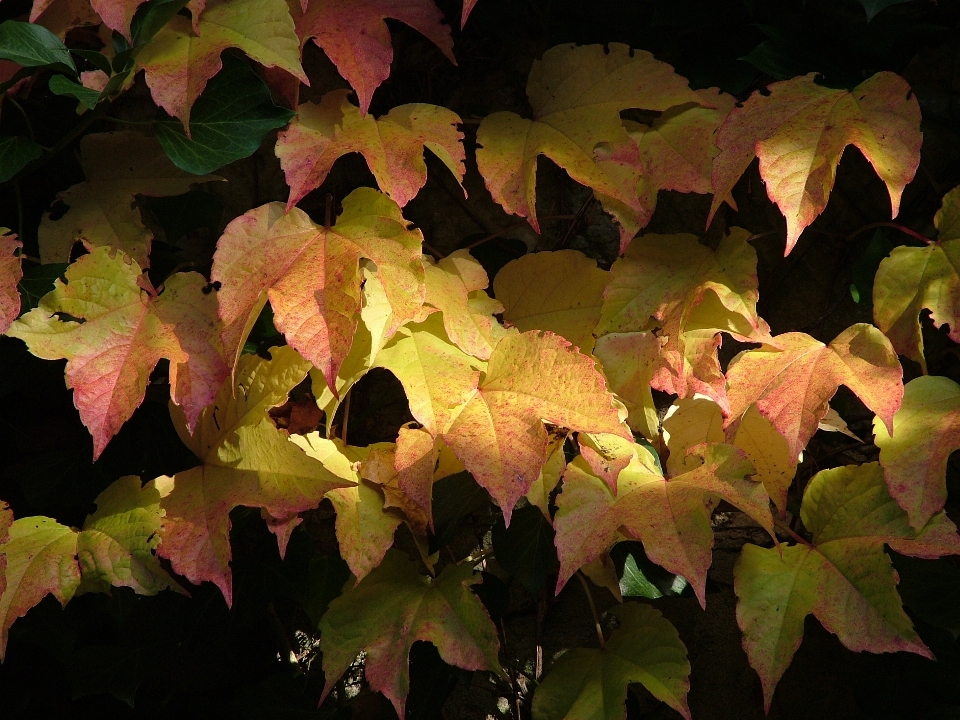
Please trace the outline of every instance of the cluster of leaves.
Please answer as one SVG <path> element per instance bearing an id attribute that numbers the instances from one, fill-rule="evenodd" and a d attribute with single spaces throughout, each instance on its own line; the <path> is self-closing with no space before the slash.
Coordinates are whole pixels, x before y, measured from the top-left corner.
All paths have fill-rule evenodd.
<path id="1" fill-rule="evenodd" d="M 321 696 L 349 697 L 342 676 L 358 669 L 404 718 L 415 642 L 428 641 L 446 664 L 516 682 L 489 597 L 498 580 L 474 569 L 495 562 L 536 594 L 556 572 L 556 594 L 577 574 L 616 595 L 660 596 L 641 566 L 658 565 L 706 606 L 717 506 L 735 507 L 768 535 L 766 546 L 746 544 L 735 565 L 737 616 L 748 660 L 759 676 L 766 710 L 812 614 L 850 650 L 932 655 L 904 610 L 887 547 L 905 557 L 930 559 L 960 553 L 960 534 L 946 514 L 948 458 L 960 444 L 960 384 L 926 373 L 921 315 L 960 343 L 960 187 L 946 194 L 923 246 L 899 246 L 880 262 L 872 286 L 873 324 L 857 322 L 826 343 L 801 331 L 775 334 L 758 312 L 757 235 L 734 225 L 708 235 L 645 233 L 662 190 L 712 196 L 707 228 L 756 158 L 767 195 L 786 219 L 785 256 L 827 206 L 843 150 L 856 146 L 886 186 L 893 217 L 920 163 L 921 108 L 904 78 L 883 70 L 851 87 L 827 87 L 812 73 L 775 81 L 741 101 L 716 87 L 695 90 L 671 65 L 627 44 L 556 45 L 534 62 L 527 81 L 528 117 L 506 110 L 483 116 L 476 130 L 476 167 L 494 201 L 537 231 L 540 156 L 562 168 L 617 224 L 617 258 L 605 268 L 577 249 L 529 252 L 491 274 L 466 248 L 441 255 L 403 214 L 432 171 L 468 182 L 462 118 L 450 109 L 423 103 L 399 105 L 374 118 L 370 102 L 389 74 L 393 51 L 386 18 L 414 27 L 454 62 L 453 32 L 432 0 L 214 0 L 36 1 L 28 20 L 0 24 L 8 103 L 42 78 L 52 94 L 76 98 L 79 121 L 59 145 L 44 148 L 27 135 L 0 137 L 0 181 L 19 182 L 77 140 L 84 178 L 58 196 L 68 210 L 43 216 L 37 231 L 39 259 L 25 254 L 15 232 L 0 236 L 0 330 L 43 360 L 65 360 L 64 377 L 98 460 L 156 386 L 169 386 L 169 415 L 193 463 L 170 474 L 119 477 L 102 491 L 81 527 L 0 507 L 0 660 L 15 622 L 50 593 L 63 605 L 79 594 L 126 587 L 143 596 L 213 582 L 230 607 L 235 599 L 231 527 L 240 507 L 258 509 L 283 558 L 305 517 L 327 500 L 335 512 L 336 547 L 349 572 L 328 600 L 310 607 L 325 679 Z M 689 718 L 687 650 L 674 626 L 650 605 L 627 601 L 611 610 L 617 626 L 605 635 L 597 617 L 598 648 L 569 649 L 527 696 L 534 718 L 621 717 L 631 682 Z M 221 231 L 209 264 L 168 262 L 142 209 L 203 183 L 220 183 L 219 168 L 251 155 L 278 128 L 275 150 L 290 196 L 240 212 Z M 843 384 L 872 415 L 879 460 L 822 470 L 801 485 L 797 464 L 818 429 L 850 431 L 829 403 Z M 401 384 L 411 417 L 388 442 L 349 445 L 350 399 L 364 381 L 385 370 Z M 339 157 L 359 152 L 378 186 L 355 188 L 319 222 L 297 205 L 324 184 Z M 140 79 L 160 112 L 147 133 L 130 130 L 88 132 Z M 490 537 L 467 549 L 455 547 L 447 504 L 476 505 L 478 497 L 500 517 Z M 311 38 L 350 86 L 300 103 L 304 53 Z M 63 38 L 78 27 L 93 27 L 100 49 L 68 47 Z M 899 355 L 919 364 L 924 374 L 906 383 Z M 744 350 L 721 362 L 723 335 Z M 291 406 L 314 419 L 296 423 Z"/>

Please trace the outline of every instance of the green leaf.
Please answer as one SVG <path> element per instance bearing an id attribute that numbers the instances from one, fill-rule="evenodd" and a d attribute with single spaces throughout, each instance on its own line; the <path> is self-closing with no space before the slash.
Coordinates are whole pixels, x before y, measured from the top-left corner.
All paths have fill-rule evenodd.
<path id="1" fill-rule="evenodd" d="M 30 162 L 43 154 L 43 148 L 36 143 L 26 138 L 18 136 L 0 137 L 0 182 L 4 182 L 13 177 Z"/>
<path id="2" fill-rule="evenodd" d="M 77 541 L 77 551 L 82 577 L 81 590 L 107 592 L 111 586 L 129 586 L 139 594 L 152 595 L 167 588 L 184 592 L 162 567 L 155 553 L 160 541 L 161 518 L 160 495 L 153 483 L 142 486 L 138 476 L 124 476 L 113 483 L 96 498 L 97 511 L 87 518 Z"/>
<path id="3" fill-rule="evenodd" d="M 890 6 L 911 2 L 911 0 L 859 0 L 861 4 L 866 12 L 868 22 L 872 20 L 878 13 Z"/>
<path id="4" fill-rule="evenodd" d="M 497 560 L 501 567 L 516 578 L 532 595 L 538 596 L 549 574 L 559 567 L 554 540 L 554 529 L 536 506 L 528 506 L 514 512 L 510 526 L 506 527 L 502 518 L 497 521 L 492 530 L 492 543 Z"/>
<path id="5" fill-rule="evenodd" d="M 131 23 L 131 33 L 135 47 L 139 48 L 151 41 L 156 34 L 183 8 L 187 5 L 187 0 L 156 0 L 147 4 L 145 12 L 138 12 Z"/>
<path id="6" fill-rule="evenodd" d="M 91 50 L 77 49 L 70 49 L 71 53 L 89 62 L 99 70 L 103 71 L 108 76 L 112 75 L 112 66 L 110 60 L 106 56 L 99 52 Z"/>
<path id="7" fill-rule="evenodd" d="M 611 611 L 621 623 L 601 649 L 573 648 L 562 655 L 537 689 L 534 697 L 532 711 L 534 720 L 622 720 L 628 685 L 635 682 L 641 683 L 658 699 L 666 703 L 686 718 L 690 718 L 686 697 L 689 687 L 690 666 L 686 649 L 673 625 L 657 610 L 647 605 L 627 602 Z"/>
<path id="8" fill-rule="evenodd" d="M 206 174 L 225 165 L 253 154 L 269 131 L 285 126 L 295 113 L 273 103 L 267 86 L 244 61 L 226 54 L 223 58 L 223 69 L 208 84 L 205 90 L 192 108 L 190 125 L 191 137 L 187 137 L 179 120 L 168 118 L 154 123 L 154 132 L 170 159 L 183 170 L 199 175 Z"/>
<path id="9" fill-rule="evenodd" d="M 99 91 L 88 88 L 62 75 L 53 75 L 49 81 L 49 88 L 55 95 L 64 96 L 71 96 L 78 100 L 80 104 L 83 108 L 90 109 L 94 108 L 99 102 L 101 95 Z"/>
<path id="10" fill-rule="evenodd" d="M 0 25 L 0 58 L 13 61 L 25 67 L 35 67 L 53 65 L 64 66 L 76 74 L 76 68 L 68 50 L 59 38 L 43 26 L 21 21 L 8 20 Z"/>
<path id="11" fill-rule="evenodd" d="M 620 576 L 619 582 L 621 593 L 624 597 L 643 597 L 649 599 L 655 599 L 692 593 L 692 588 L 683 576 L 671 573 L 650 560 L 647 556 L 641 543 L 632 541 L 618 543 L 611 551 L 610 554 Z"/>
<path id="12" fill-rule="evenodd" d="M 333 601 L 320 623 L 325 680 L 324 698 L 361 652 L 365 652 L 365 673 L 371 689 L 382 692 L 392 702 L 400 717 L 404 717 L 404 706 L 409 687 L 408 658 L 410 649 L 419 639 L 433 642 L 445 662 L 467 670 L 492 670 L 502 676 L 503 672 L 499 664 L 497 632 L 482 604 L 469 587 L 478 580 L 469 564 L 450 565 L 435 580 L 420 576 L 417 563 L 408 560 L 401 551 L 390 549 L 380 565 L 355 586 Z"/>
<path id="13" fill-rule="evenodd" d="M 875 462 L 857 466 L 847 466 L 821 471 L 807 484 L 801 508 L 802 525 L 812 534 L 811 543 L 767 549 L 746 543 L 734 569 L 738 624 L 743 632 L 743 646 L 752 667 L 759 673 L 763 689 L 765 710 L 769 710 L 775 687 L 802 641 L 806 615 L 813 614 L 851 651 L 887 652 L 906 651 L 933 657 L 906 615 L 896 589 L 897 577 L 889 557 L 884 552 L 884 544 L 900 553 L 916 557 L 932 558 L 960 551 L 960 539 L 953 524 L 941 510 L 916 532 L 910 526 L 907 515 L 889 494 L 881 467 Z"/>

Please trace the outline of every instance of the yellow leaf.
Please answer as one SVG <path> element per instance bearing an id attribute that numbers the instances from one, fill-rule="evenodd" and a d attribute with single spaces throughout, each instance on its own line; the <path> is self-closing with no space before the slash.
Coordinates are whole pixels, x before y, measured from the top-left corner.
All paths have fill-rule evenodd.
<path id="1" fill-rule="evenodd" d="M 575 249 L 527 254 L 505 265 L 497 274 L 494 281 L 494 293 L 503 306 L 504 320 L 515 326 L 522 332 L 535 329 L 553 332 L 565 338 L 585 352 L 591 352 L 594 344 L 593 332 L 599 320 L 604 291 L 610 274 L 598 268 L 595 261 Z"/>

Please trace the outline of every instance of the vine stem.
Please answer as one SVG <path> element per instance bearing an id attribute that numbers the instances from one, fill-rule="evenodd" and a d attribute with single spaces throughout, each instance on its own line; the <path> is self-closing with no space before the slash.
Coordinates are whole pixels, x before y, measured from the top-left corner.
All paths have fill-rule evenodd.
<path id="1" fill-rule="evenodd" d="M 36 140 L 32 123 L 28 115 L 22 106 L 13 98 L 9 96 L 5 96 L 7 102 L 9 102 L 18 112 L 22 117 L 25 122 L 29 136 L 31 141 L 36 142 Z"/>
<path id="2" fill-rule="evenodd" d="M 470 250 L 498 237 L 523 227 L 528 224 L 526 220 L 513 224 L 505 228 L 492 233 L 461 249 Z M 571 215 L 556 215 L 554 216 L 548 216 L 540 218 L 540 220 L 572 220 L 577 216 Z"/>
<path id="3" fill-rule="evenodd" d="M 855 237 L 868 230 L 883 227 L 887 227 L 895 229 L 916 239 L 928 245 L 934 242 L 929 238 L 901 224 L 890 221 L 881 221 L 868 224 L 856 230 L 846 237 L 848 241 L 854 239 Z"/>
<path id="4" fill-rule="evenodd" d="M 32 171 L 45 165 L 85 132 L 93 123 L 104 118 L 107 105 L 103 105 L 85 114 L 82 120 L 55 145 L 44 153 L 44 155 L 28 164 L 14 177 L 21 177 L 26 169 Z"/>
<path id="5" fill-rule="evenodd" d="M 348 428 L 350 408 L 352 393 L 352 387 L 347 393 L 344 399 L 344 406 L 343 425 L 341 435 L 341 439 L 345 447 L 348 443 Z"/>
<path id="6" fill-rule="evenodd" d="M 582 585 L 588 601 L 593 616 L 595 628 L 598 638 L 601 651 L 604 647 L 605 642 L 597 610 L 587 581 L 583 573 L 578 570 L 576 576 Z"/>

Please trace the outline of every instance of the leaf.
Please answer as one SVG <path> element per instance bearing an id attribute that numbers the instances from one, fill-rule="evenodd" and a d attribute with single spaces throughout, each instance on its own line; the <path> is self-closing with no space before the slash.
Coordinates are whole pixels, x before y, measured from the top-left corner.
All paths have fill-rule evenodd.
<path id="1" fill-rule="evenodd" d="M 62 75 L 56 75 L 51 77 L 48 84 L 51 92 L 56 95 L 63 96 L 70 96 L 79 101 L 80 105 L 78 112 L 82 109 L 92 109 L 98 104 L 101 96 L 101 89 L 90 89 L 81 84 L 68 79 Z"/>
<path id="2" fill-rule="evenodd" d="M 929 309 L 935 327 L 949 326 L 949 338 L 960 343 L 960 238 L 960 186 L 944 196 L 942 207 L 935 216 L 934 222 L 940 233 L 938 241 L 924 247 L 903 246 L 896 248 L 880 263 L 873 286 L 874 317 L 878 327 L 890 340 L 897 352 L 919 363 L 926 374 L 926 364 L 919 316 L 924 308 Z"/>
<path id="3" fill-rule="evenodd" d="M 488 670 L 504 675 L 497 658 L 499 646 L 496 630 L 483 606 L 470 588 L 477 580 L 470 564 L 450 565 L 434 580 L 419 575 L 416 563 L 407 560 L 400 551 L 390 550 L 380 565 L 356 586 L 331 602 L 320 623 L 320 646 L 326 683 L 321 702 L 360 653 L 365 653 L 364 671 L 371 690 L 382 692 L 391 702 L 399 716 L 403 720 L 405 699 L 409 689 L 408 658 L 411 646 L 417 641 L 424 640 L 434 644 L 444 662 L 468 670 Z"/>
<path id="4" fill-rule="evenodd" d="M 859 0 L 861 4 L 866 12 L 868 23 L 879 13 L 886 8 L 892 6 L 912 1 L 910 0 Z"/>
<path id="5" fill-rule="evenodd" d="M 452 63 L 456 65 L 450 27 L 443 22 L 443 16 L 432 0 L 311 0 L 307 6 L 306 0 L 301 0 L 305 11 L 297 23 L 297 33 L 304 43 L 311 38 L 323 50 L 358 95 L 361 115 L 366 115 L 374 92 L 389 75 L 393 54 L 389 30 L 384 20 L 388 18 L 402 22 L 418 31 L 436 45 Z"/>
<path id="6" fill-rule="evenodd" d="M 80 586 L 80 569 L 77 563 L 77 532 L 47 517 L 28 517 L 18 519 L 9 526 L 7 539 L 0 547 L 0 555 L 6 559 L 5 576 L 6 584 L 0 599 L 0 661 L 4 659 L 9 629 L 17 618 L 21 617 L 47 595 L 52 593 L 62 605 L 66 605 Z"/>
<path id="7" fill-rule="evenodd" d="M 651 392 L 651 384 L 660 362 L 661 339 L 652 332 L 610 333 L 597 338 L 593 354 L 599 360 L 611 389 L 624 404 L 628 410 L 627 422 L 631 429 L 649 439 L 655 438 L 659 433 L 660 422 Z"/>
<path id="8" fill-rule="evenodd" d="M 495 201 L 508 212 L 527 218 L 535 231 L 540 232 L 536 211 L 536 170 L 538 157 L 543 154 L 565 170 L 574 181 L 592 188 L 608 210 L 613 212 L 621 225 L 621 253 L 638 229 L 647 224 L 653 211 L 648 198 L 638 196 L 637 187 L 642 171 L 638 169 L 637 149 L 620 120 L 620 111 L 633 108 L 661 111 L 686 103 L 700 104 L 701 99 L 670 66 L 655 59 L 650 53 L 617 43 L 605 45 L 559 45 L 549 50 L 534 64 L 528 79 L 527 94 L 534 117 L 526 120 L 511 112 L 498 112 L 484 118 L 477 132 L 477 164 Z M 617 153 L 628 156 L 626 164 L 618 158 Z"/>
<path id="9" fill-rule="evenodd" d="M 34 0 L 29 18 L 30 23 L 42 26 L 62 40 L 70 29 L 86 25 L 95 25 L 100 23 L 100 19 L 88 0 Z"/>
<path id="10" fill-rule="evenodd" d="M 217 297 L 211 292 L 203 293 L 208 281 L 197 273 L 176 273 L 167 279 L 162 293 L 157 295 L 135 262 L 129 260 L 121 253 L 101 246 L 72 264 L 39 305 L 13 324 L 7 334 L 22 339 L 34 355 L 49 360 L 66 358 L 66 386 L 74 390 L 74 403 L 94 440 L 94 459 L 98 458 L 107 444 L 143 400 L 149 375 L 162 357 L 170 360 L 171 399 L 184 409 L 190 427 L 195 426 L 203 408 L 211 402 L 228 370 L 218 345 L 216 313 Z"/>
<path id="11" fill-rule="evenodd" d="M 760 172 L 771 200 L 777 204 L 787 221 L 786 255 L 792 250 L 802 232 L 825 208 L 834 183 L 837 165 L 846 146 L 852 144 L 860 150 L 886 185 L 890 196 L 893 218 L 897 216 L 903 188 L 913 179 L 918 165 L 921 142 L 919 105 L 909 86 L 901 77 L 889 72 L 880 72 L 848 91 L 828 88 L 817 84 L 814 73 L 769 85 L 765 94 L 756 91 L 742 106 L 733 110 L 727 117 L 717 136 L 720 153 L 714 161 L 712 177 L 714 196 L 707 225 L 756 155 L 760 160 Z"/>
<path id="12" fill-rule="evenodd" d="M 426 287 L 424 303 L 426 309 L 435 308 L 442 313 L 444 328 L 449 338 L 467 354 L 479 359 L 488 360 L 493 348 L 502 333 L 502 328 L 493 316 L 504 311 L 502 304 L 486 295 L 485 288 L 490 284 L 485 269 L 465 250 L 459 250 L 434 263 L 427 256 L 423 257 Z"/>
<path id="13" fill-rule="evenodd" d="M 60 66 L 76 74 L 76 68 L 68 50 L 57 36 L 41 25 L 13 20 L 8 20 L 0 24 L 0 58 L 15 62 L 25 67 Z"/>
<path id="14" fill-rule="evenodd" d="M 477 0 L 463 0 L 463 4 L 461 14 L 461 29 L 464 27 L 470 15 L 476 4 Z"/>
<path id="15" fill-rule="evenodd" d="M 614 263 L 604 295 L 602 314 L 595 334 L 653 331 L 661 339 L 660 358 L 654 365 L 652 384 L 657 389 L 687 397 L 699 392 L 712 398 L 726 410 L 727 404 L 724 379 L 717 358 L 721 331 L 743 342 L 771 342 L 767 324 L 757 313 L 758 287 L 755 250 L 748 242 L 749 232 L 734 227 L 721 241 L 716 251 L 702 245 L 694 235 L 643 235 L 632 243 L 625 255 Z M 637 370 L 646 370 L 647 360 Z"/>
<path id="16" fill-rule="evenodd" d="M 496 346 L 477 388 L 442 431 L 443 440 L 463 462 L 466 468 L 490 494 L 503 511 L 507 522 L 517 500 L 529 491 L 547 459 L 548 437 L 544 422 L 574 431 L 607 433 L 633 439 L 622 423 L 625 413 L 607 390 L 602 376 L 595 367 L 592 358 L 581 354 L 564 339 L 552 334 L 530 331 L 522 334 L 505 336 Z"/>
<path id="17" fill-rule="evenodd" d="M 327 490 L 350 485 L 292 442 L 286 433 L 277 429 L 265 412 L 286 401 L 288 392 L 305 378 L 310 366 L 291 347 L 273 348 L 270 361 L 249 354 L 243 357 L 235 370 L 235 383 L 225 382 L 212 405 L 205 408 L 193 434 L 188 433 L 182 418 L 175 424 L 182 440 L 201 462 L 200 466 L 155 480 L 164 513 L 159 554 L 169 559 L 174 569 L 192 582 L 212 581 L 221 589 L 228 605 L 232 605 L 232 580 L 230 572 L 230 510 L 240 505 L 263 508 L 282 528 L 282 521 L 290 521 L 300 512 L 317 506 Z"/>
<path id="18" fill-rule="evenodd" d="M 138 9 L 146 0 L 89 0 L 92 6 L 107 27 L 121 34 L 129 43 L 133 44 L 133 37 L 131 33 L 131 22 Z"/>
<path id="19" fill-rule="evenodd" d="M 19 254 L 22 244 L 17 238 L 16 234 L 11 232 L 5 228 L 0 228 L 0 334 L 5 333 L 18 316 L 21 308 L 21 302 L 18 286 L 23 276 Z"/>
<path id="20" fill-rule="evenodd" d="M 566 460 L 564 446 L 567 437 L 566 433 L 552 433 L 550 437 L 547 453 L 547 459 L 543 466 L 537 479 L 526 494 L 527 501 L 532 505 L 538 508 L 546 519 L 552 523 L 552 514 L 550 510 L 550 498 L 559 483 L 566 466 Z"/>
<path id="21" fill-rule="evenodd" d="M 0 500 L 0 547 L 7 542 L 10 528 L 14 521 L 13 513 L 5 501 Z M 6 564 L 6 556 L 0 553 L 0 598 L 1 600 L 6 587 L 6 576 L 5 572 Z M 1 646 L 0 650 L 4 650 Z"/>
<path id="22" fill-rule="evenodd" d="M 150 267 L 149 257 L 153 234 L 143 223 L 139 210 L 134 207 L 136 195 L 156 197 L 178 195 L 188 191 L 194 183 L 221 180 L 215 176 L 195 177 L 172 165 L 157 140 L 141 133 L 128 131 L 85 135 L 80 143 L 81 164 L 87 180 L 58 194 L 58 199 L 70 207 L 62 216 L 46 215 L 42 218 L 38 232 L 40 255 L 43 264 L 69 262 L 75 243 L 82 242 L 87 248 L 108 247 L 122 250 L 142 268 Z"/>
<path id="23" fill-rule="evenodd" d="M 82 576 L 81 591 L 107 592 L 111 586 L 126 586 L 143 595 L 153 595 L 168 588 L 187 594 L 161 566 L 155 552 L 160 542 L 161 517 L 160 494 L 152 482 L 143 487 L 138 476 L 126 476 L 115 481 L 96 498 L 97 511 L 87 518 L 77 540 L 77 554 Z"/>
<path id="24" fill-rule="evenodd" d="M 549 521 L 537 507 L 528 506 L 517 510 L 514 514 L 509 529 L 501 519 L 495 523 L 492 530 L 492 545 L 499 564 L 507 572 L 516 578 L 529 592 L 534 597 L 539 597 L 549 574 L 557 569 L 558 564 L 556 551 L 554 547 L 554 531 Z"/>
<path id="25" fill-rule="evenodd" d="M 293 437 L 293 441 L 311 457 L 321 462 L 326 469 L 337 477 L 354 485 L 330 490 L 325 494 L 336 510 L 336 533 L 340 552 L 357 581 L 361 580 L 380 564 L 389 548 L 393 545 L 395 531 L 401 522 L 400 518 L 384 511 L 384 498 L 380 491 L 370 483 L 362 482 L 359 470 L 361 462 L 367 458 L 369 448 L 344 447 L 340 441 L 321 438 L 316 432 L 303 437 Z"/>
<path id="26" fill-rule="evenodd" d="M 614 608 L 613 613 L 621 623 L 601 649 L 574 648 L 561 655 L 536 690 L 533 701 L 532 712 L 534 720 L 576 720 L 583 718 L 602 720 L 618 720 L 625 717 L 625 705 L 628 684 L 639 682 L 655 696 L 689 720 L 690 714 L 686 698 L 689 688 L 690 665 L 686 649 L 673 625 L 656 609 L 640 603 L 627 603 Z"/>
<path id="27" fill-rule="evenodd" d="M 781 512 L 786 512 L 787 493 L 796 474 L 797 464 L 795 459 L 791 458 L 787 442 L 770 422 L 752 404 L 737 424 L 724 433 L 722 411 L 716 403 L 707 398 L 679 399 L 668 410 L 663 422 L 664 441 L 671 452 L 666 465 L 671 475 L 676 475 L 694 468 L 697 464 L 697 457 L 686 455 L 689 449 L 703 442 L 723 442 L 726 437 L 736 448 L 741 449 L 754 468 L 753 480 L 762 482 L 771 499 Z"/>
<path id="28" fill-rule="evenodd" d="M 599 322 L 604 290 L 611 274 L 597 267 L 596 261 L 575 250 L 566 249 L 553 252 L 531 253 L 509 263 L 498 272 L 494 280 L 494 295 L 504 306 L 503 315 L 505 322 L 515 326 L 522 332 L 535 329 L 552 332 L 565 338 L 584 352 L 592 352 L 594 343 L 593 332 Z"/>
<path id="29" fill-rule="evenodd" d="M 467 403 L 476 390 L 479 379 L 479 363 L 452 344 L 446 336 L 441 317 L 435 313 L 421 323 L 411 323 L 400 329 L 377 356 L 376 365 L 392 372 L 403 385 L 413 417 L 431 434 L 436 436 L 446 429 L 456 414 L 456 409 Z"/>
<path id="30" fill-rule="evenodd" d="M 238 48 L 263 66 L 281 68 L 309 86 L 309 81 L 300 64 L 300 44 L 285 0 L 210 0 L 200 15 L 196 34 L 192 31 L 190 21 L 181 15 L 174 16 L 139 53 L 137 61 L 144 69 L 146 82 L 156 104 L 181 121 L 188 137 L 191 131 L 191 108 L 209 82 L 222 69 L 221 53 L 228 48 Z"/>
<path id="31" fill-rule="evenodd" d="M 880 466 L 876 463 L 823 470 L 808 483 L 801 508 L 802 525 L 812 534 L 811 544 L 765 549 L 747 543 L 735 567 L 735 590 L 738 597 L 737 621 L 744 634 L 743 645 L 751 665 L 760 675 L 767 711 L 776 685 L 802 641 L 804 618 L 811 613 L 851 651 L 889 652 L 908 651 L 933 658 L 904 612 L 896 588 L 896 575 L 883 545 L 905 555 L 929 558 L 960 552 L 960 539 L 953 524 L 940 512 L 918 532 L 911 530 L 905 514 L 887 492 Z"/>
<path id="32" fill-rule="evenodd" d="M 636 445 L 633 461 L 619 474 L 616 496 L 604 481 L 593 473 L 584 459 L 578 456 L 565 471 L 563 491 L 557 499 L 559 509 L 554 519 L 560 567 L 557 593 L 578 568 L 606 552 L 615 544 L 619 533 L 642 542 L 649 558 L 671 572 L 682 575 L 690 581 L 701 604 L 705 605 L 706 574 L 711 563 L 713 538 L 707 501 L 714 497 L 721 497 L 748 514 L 773 535 L 773 526 L 768 497 L 762 484 L 749 479 L 753 469 L 742 452 L 726 444 L 700 445 L 692 451 L 702 459 L 702 464 L 687 472 L 668 479 L 659 472 L 651 454 L 641 446 Z"/>
<path id="33" fill-rule="evenodd" d="M 314 224 L 304 212 L 295 208 L 286 215 L 282 203 L 271 203 L 247 212 L 227 225 L 214 256 L 211 279 L 223 285 L 219 293 L 220 315 L 224 323 L 222 337 L 229 363 L 235 364 L 253 322 L 268 298 L 274 311 L 275 324 L 292 346 L 321 371 L 331 389 L 350 347 L 360 313 L 360 258 L 372 259 L 393 312 L 388 335 L 419 312 L 423 297 L 423 269 L 420 261 L 422 236 L 418 230 L 409 229 L 396 204 L 384 195 L 368 188 L 359 188 L 343 199 L 343 212 L 330 230 Z"/>
<path id="34" fill-rule="evenodd" d="M 755 402 L 761 414 L 768 419 L 788 443 L 791 458 L 796 459 L 827 413 L 830 401 L 840 384 L 847 385 L 889 429 L 903 396 L 902 369 L 888 340 L 874 326 L 861 323 L 850 326 L 827 346 L 804 333 L 786 333 L 772 338 L 778 349 L 767 346 L 741 353 L 731 361 L 727 374 L 730 411 L 726 421 L 727 427 Z"/>
<path id="35" fill-rule="evenodd" d="M 300 104 L 294 121 L 278 136 L 276 152 L 291 190 L 287 205 L 288 210 L 324 182 L 334 163 L 341 156 L 356 152 L 362 155 L 381 189 L 402 207 L 413 199 L 426 182 L 427 169 L 423 156 L 425 148 L 433 152 L 461 183 L 464 175 L 463 134 L 455 128 L 462 121 L 457 114 L 443 107 L 420 103 L 396 106 L 378 120 L 364 113 L 348 101 L 349 90 L 335 90 L 324 95 L 318 104 L 310 103 Z"/>
<path id="36" fill-rule="evenodd" d="M 705 194 L 712 192 L 711 178 L 712 162 L 719 151 L 714 144 L 716 132 L 728 114 L 736 104 L 735 98 L 714 88 L 695 91 L 704 105 L 689 104 L 676 106 L 663 113 L 650 126 L 626 120 L 624 125 L 639 151 L 644 183 L 652 188 Z"/>
<path id="37" fill-rule="evenodd" d="M 289 110 L 277 106 L 272 102 L 268 88 L 250 67 L 240 59 L 227 55 L 223 61 L 224 69 L 211 80 L 193 107 L 189 136 L 180 123 L 170 120 L 159 120 L 152 125 L 157 138 L 172 162 L 186 172 L 201 175 L 254 154 L 269 131 L 285 126 L 293 115 Z"/>
<path id="38" fill-rule="evenodd" d="M 875 443 L 880 449 L 880 461 L 890 494 L 907 513 L 912 527 L 923 527 L 947 502 L 946 472 L 950 454 L 960 447 L 960 386 L 949 378 L 938 376 L 921 376 L 907 383 L 904 389 L 903 403 L 893 417 L 891 434 L 878 418 L 874 420 Z"/>
<path id="39" fill-rule="evenodd" d="M 18 136 L 0 137 L 0 184 L 12 178 L 32 161 L 40 157 L 43 153 L 43 148 L 31 140 Z"/>

